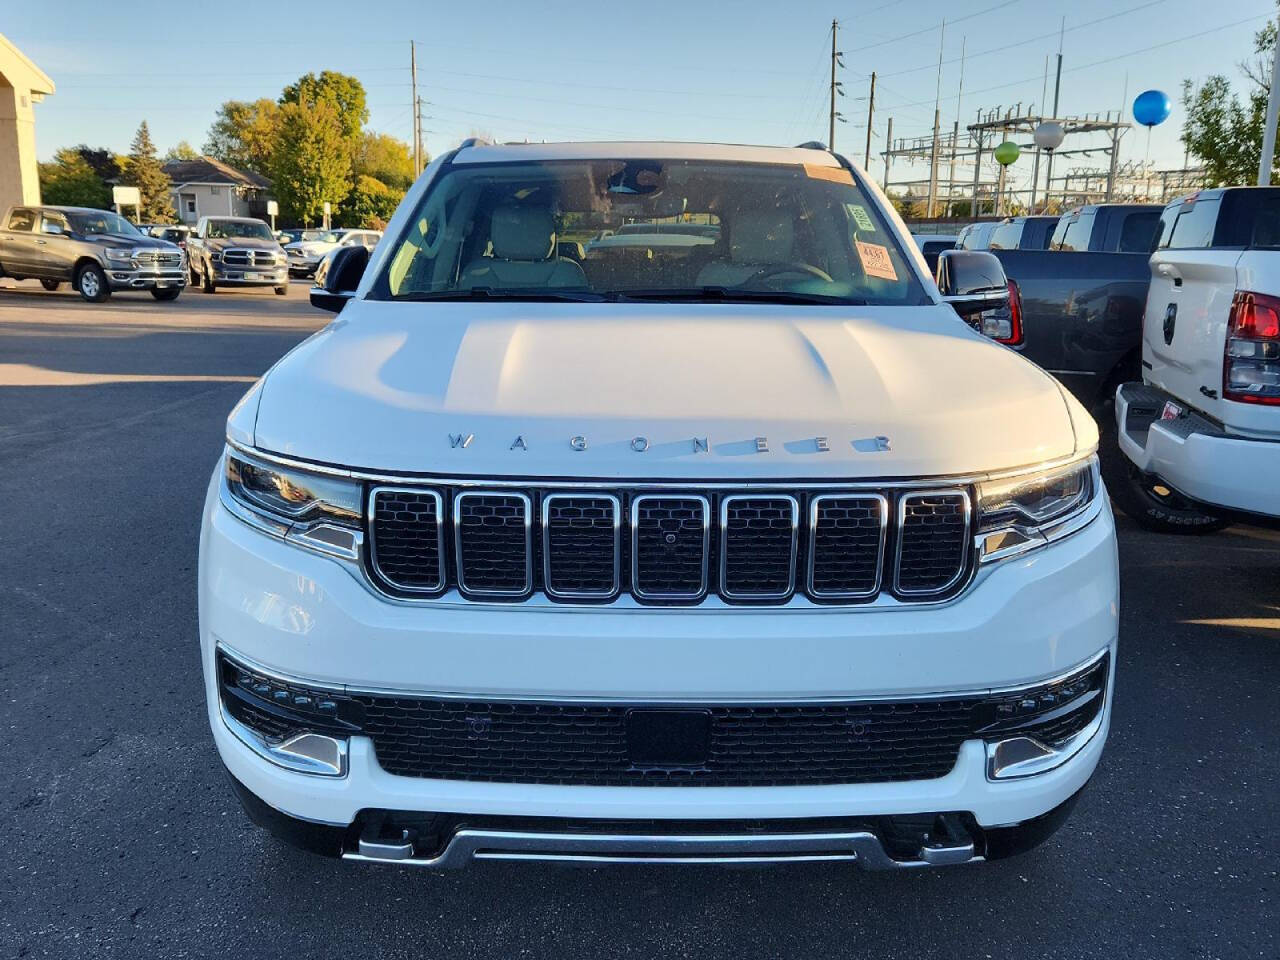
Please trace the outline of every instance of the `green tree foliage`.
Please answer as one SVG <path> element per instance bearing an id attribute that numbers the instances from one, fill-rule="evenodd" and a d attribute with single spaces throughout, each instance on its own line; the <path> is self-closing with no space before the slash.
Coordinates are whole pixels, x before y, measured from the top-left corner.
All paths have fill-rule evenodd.
<path id="1" fill-rule="evenodd" d="M 181 140 L 168 150 L 163 158 L 163 162 L 182 161 L 188 161 L 197 159 L 201 156 L 187 140 Z"/>
<path id="2" fill-rule="evenodd" d="M 360 150 L 354 168 L 356 176 L 367 176 L 380 181 L 386 186 L 404 191 L 412 184 L 414 178 L 413 161 L 409 145 L 390 135 L 366 131 L 361 136 Z"/>
<path id="3" fill-rule="evenodd" d="M 176 221 L 171 194 L 171 184 L 156 155 L 155 147 L 150 137 L 147 123 L 143 120 L 132 143 L 127 168 L 121 179 L 123 183 L 138 187 L 141 199 L 141 222 L 153 222 L 168 223 Z"/>
<path id="4" fill-rule="evenodd" d="M 109 183 L 118 180 L 123 171 L 122 158 L 107 148 L 92 148 L 83 143 L 72 148 L 93 170 L 102 181 Z"/>
<path id="5" fill-rule="evenodd" d="M 1186 116 L 1181 138 L 1189 153 L 1202 163 L 1210 186 L 1249 184 L 1255 182 L 1260 161 L 1269 87 L 1269 53 L 1275 49 L 1276 25 L 1272 22 L 1254 36 L 1254 58 L 1239 65 L 1250 82 L 1243 99 L 1235 92 L 1226 76 L 1217 73 L 1197 84 L 1188 79 L 1183 82 L 1182 101 Z"/>
<path id="6" fill-rule="evenodd" d="M 358 175 L 354 187 L 344 211 L 343 223 L 369 229 L 384 229 L 404 194 L 404 190 L 390 187 L 380 180 L 366 175 Z"/>
<path id="7" fill-rule="evenodd" d="M 63 148 L 55 152 L 53 161 L 39 164 L 39 177 L 43 202 L 55 205 L 77 206 L 104 208 L 110 204 L 111 194 L 109 188 L 82 155 L 80 148 Z"/>
<path id="8" fill-rule="evenodd" d="M 286 222 L 316 223 L 323 217 L 323 203 L 329 200 L 335 212 L 350 191 L 350 155 L 339 110 L 330 102 L 321 100 L 316 102 L 286 103 L 280 109 L 280 123 L 271 171 L 274 193 Z"/>
<path id="9" fill-rule="evenodd" d="M 265 97 L 252 102 L 240 101 L 228 101 L 222 104 L 210 129 L 204 148 L 206 154 L 235 168 L 268 175 L 272 167 L 272 159 L 280 124 L 280 109 L 276 102 Z"/>
<path id="10" fill-rule="evenodd" d="M 364 87 L 356 77 L 326 70 L 317 75 L 309 73 L 284 88 L 279 102 L 282 107 L 292 104 L 307 106 L 326 103 L 333 107 L 340 121 L 343 139 L 348 146 L 349 158 L 352 164 L 356 162 L 361 147 L 363 127 L 369 116 Z"/>

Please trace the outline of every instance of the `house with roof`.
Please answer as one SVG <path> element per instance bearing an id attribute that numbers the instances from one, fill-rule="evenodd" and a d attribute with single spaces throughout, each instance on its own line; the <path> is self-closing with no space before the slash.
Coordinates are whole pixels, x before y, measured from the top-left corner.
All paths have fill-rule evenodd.
<path id="1" fill-rule="evenodd" d="M 165 163 L 162 168 L 170 180 L 173 203 L 180 222 L 193 225 L 201 216 L 248 216 L 266 219 L 271 186 L 270 180 L 250 171 L 240 171 L 212 157 L 202 156 L 193 160 L 176 160 Z"/>

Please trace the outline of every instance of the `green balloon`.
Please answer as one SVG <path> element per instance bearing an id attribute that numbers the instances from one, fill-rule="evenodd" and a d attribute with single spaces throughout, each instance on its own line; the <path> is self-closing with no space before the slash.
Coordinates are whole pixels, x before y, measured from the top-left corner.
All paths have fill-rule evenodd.
<path id="1" fill-rule="evenodd" d="M 1010 141 L 1005 141 L 996 147 L 994 151 L 994 156 L 997 162 L 1004 166 L 1008 166 L 1016 161 L 1020 154 L 1020 149 L 1017 144 Z"/>

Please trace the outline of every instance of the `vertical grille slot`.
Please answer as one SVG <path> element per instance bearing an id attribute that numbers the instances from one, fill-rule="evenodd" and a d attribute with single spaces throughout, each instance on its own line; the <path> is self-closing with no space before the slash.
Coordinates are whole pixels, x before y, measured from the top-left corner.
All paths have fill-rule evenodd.
<path id="1" fill-rule="evenodd" d="M 379 576 L 394 588 L 414 593 L 437 593 L 445 588 L 443 501 L 439 493 L 431 490 L 378 487 L 370 493 L 372 518 L 371 560 Z"/>
<path id="2" fill-rule="evenodd" d="M 968 560 L 970 533 L 970 505 L 968 495 L 962 490 L 951 489 L 902 494 L 898 507 L 898 537 L 895 586 L 898 593 L 913 597 L 941 595 L 955 585 L 964 574 Z"/>
<path id="3" fill-rule="evenodd" d="M 478 595 L 519 597 L 530 592 L 532 585 L 531 499 L 520 492 L 469 492 L 458 493 L 454 500 L 454 518 L 458 584 L 464 592 Z"/>
<path id="4" fill-rule="evenodd" d="M 620 586 L 620 530 L 621 508 L 617 497 L 601 493 L 574 494 L 548 494 L 542 500 L 542 527 L 545 588 L 548 594 L 558 598 L 610 598 L 617 594 Z"/>
<path id="5" fill-rule="evenodd" d="M 699 600 L 707 591 L 710 521 L 710 506 L 707 498 L 699 496 L 644 495 L 632 500 L 632 543 L 633 591 L 642 600 Z"/>
<path id="6" fill-rule="evenodd" d="M 721 502 L 720 537 L 721 591 L 727 599 L 783 599 L 791 594 L 795 581 L 796 546 L 799 506 L 792 496 L 735 495 L 724 497 Z"/>
<path id="7" fill-rule="evenodd" d="M 856 599 L 873 597 L 880 589 L 889 505 L 883 495 L 834 494 L 813 497 L 810 506 L 810 546 L 808 580 L 809 593 L 818 599 Z"/>

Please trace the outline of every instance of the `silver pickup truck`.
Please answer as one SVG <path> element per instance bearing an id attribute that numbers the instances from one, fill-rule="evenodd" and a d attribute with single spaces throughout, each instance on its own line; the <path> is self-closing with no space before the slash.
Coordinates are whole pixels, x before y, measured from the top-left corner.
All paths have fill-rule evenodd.
<path id="1" fill-rule="evenodd" d="M 9 208 L 0 224 L 0 275 L 18 279 L 37 279 L 51 292 L 67 281 L 89 302 L 103 302 L 116 290 L 149 290 L 158 301 L 175 300 L 187 283 L 183 251 L 175 244 L 142 234 L 128 221 L 113 212 L 87 208 L 52 206 L 20 206 Z"/>
<path id="2" fill-rule="evenodd" d="M 286 254 L 266 223 L 254 217 L 200 217 L 195 231 L 189 238 L 187 247 L 191 282 L 207 293 L 214 293 L 218 286 L 272 286 L 277 295 L 287 295 L 289 278 Z"/>

